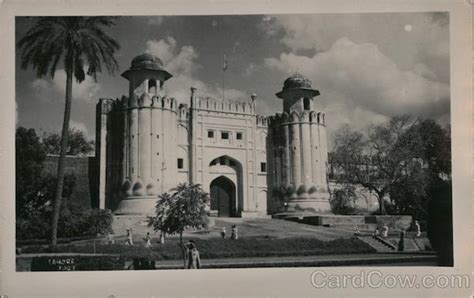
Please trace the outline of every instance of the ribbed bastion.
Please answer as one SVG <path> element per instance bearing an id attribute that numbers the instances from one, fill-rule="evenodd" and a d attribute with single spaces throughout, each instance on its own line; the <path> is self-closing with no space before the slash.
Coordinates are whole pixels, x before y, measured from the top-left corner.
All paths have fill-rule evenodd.
<path id="1" fill-rule="evenodd" d="M 320 96 L 320 92 L 312 87 L 312 82 L 306 77 L 296 72 L 284 81 L 282 90 L 275 95 L 283 100 L 284 112 L 269 118 L 269 138 L 272 143 L 267 150 L 267 155 L 273 156 L 271 167 L 274 169 L 271 194 L 282 201 L 287 202 L 286 211 L 307 211 L 320 214 L 330 213 L 329 194 L 327 178 L 327 143 L 325 114 L 314 109 L 315 96 Z"/>

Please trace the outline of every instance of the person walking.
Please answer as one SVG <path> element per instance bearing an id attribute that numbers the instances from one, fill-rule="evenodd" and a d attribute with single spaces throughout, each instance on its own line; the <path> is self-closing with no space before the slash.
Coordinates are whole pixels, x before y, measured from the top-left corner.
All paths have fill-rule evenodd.
<path id="1" fill-rule="evenodd" d="M 187 244 L 188 252 L 187 265 L 187 269 L 200 269 L 201 265 L 200 257 L 199 252 L 193 240 L 190 240 Z"/>
<path id="2" fill-rule="evenodd" d="M 401 230 L 400 235 L 400 239 L 398 243 L 398 251 L 404 251 L 404 243 L 405 231 L 403 230 Z"/>
<path id="3" fill-rule="evenodd" d="M 151 237 L 149 232 L 147 232 L 147 234 L 145 238 L 144 239 L 145 243 L 145 247 L 150 248 L 152 246 L 151 241 Z"/>
<path id="4" fill-rule="evenodd" d="M 133 237 L 132 232 L 130 228 L 127 228 L 127 236 L 126 245 L 133 245 Z"/>
<path id="5" fill-rule="evenodd" d="M 420 225 L 418 221 L 415 221 L 415 227 L 416 233 L 416 237 L 420 237 L 421 235 L 421 229 Z"/>

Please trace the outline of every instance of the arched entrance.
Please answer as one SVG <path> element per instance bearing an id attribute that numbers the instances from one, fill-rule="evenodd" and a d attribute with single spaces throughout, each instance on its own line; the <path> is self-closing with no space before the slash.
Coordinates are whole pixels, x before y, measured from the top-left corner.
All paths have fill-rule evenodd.
<path id="1" fill-rule="evenodd" d="M 223 176 L 220 176 L 212 181 L 210 185 L 211 206 L 211 210 L 218 211 L 218 217 L 231 217 L 237 215 L 236 206 L 236 188 L 233 182 L 229 179 Z"/>

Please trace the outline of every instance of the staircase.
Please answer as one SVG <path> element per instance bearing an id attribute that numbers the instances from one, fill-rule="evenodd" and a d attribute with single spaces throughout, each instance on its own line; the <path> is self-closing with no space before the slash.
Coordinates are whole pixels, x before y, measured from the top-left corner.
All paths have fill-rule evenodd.
<path id="1" fill-rule="evenodd" d="M 366 243 L 373 248 L 378 252 L 395 252 L 396 248 L 378 237 L 375 238 L 371 236 L 360 236 L 356 237 L 358 238 Z"/>
<path id="2" fill-rule="evenodd" d="M 366 243 L 373 248 L 377 250 L 377 252 L 394 252 L 398 251 L 398 246 L 399 238 L 395 237 L 390 237 L 385 239 L 380 237 L 375 238 L 371 236 L 359 236 L 358 238 Z M 419 251 L 424 249 L 424 247 L 420 247 L 414 239 L 406 237 L 404 240 L 404 251 L 409 252 L 414 252 Z"/>

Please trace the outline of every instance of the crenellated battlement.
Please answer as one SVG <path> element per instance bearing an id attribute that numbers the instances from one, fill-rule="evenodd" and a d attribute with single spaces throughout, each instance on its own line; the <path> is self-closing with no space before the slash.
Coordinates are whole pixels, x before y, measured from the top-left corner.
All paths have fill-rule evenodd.
<path id="1" fill-rule="evenodd" d="M 230 113 L 235 113 L 248 114 L 250 115 L 255 114 L 255 109 L 254 105 L 250 102 L 238 102 L 223 100 L 207 97 L 197 97 L 195 102 L 194 109 L 223 112 Z"/>
<path id="2" fill-rule="evenodd" d="M 111 100 L 113 103 L 110 108 L 117 109 L 145 108 L 156 108 L 170 110 L 176 112 L 178 112 L 180 108 L 175 98 L 171 98 L 166 96 L 162 97 L 155 95 L 151 96 L 151 95 L 147 93 L 143 93 L 140 97 L 134 96 L 130 98 L 123 95 L 121 99 Z M 102 104 L 108 104 L 107 102 Z"/>
<path id="3" fill-rule="evenodd" d="M 312 112 L 304 111 L 303 113 L 299 113 L 294 111 L 289 114 L 286 112 L 276 114 L 273 116 L 266 117 L 268 118 L 269 125 L 280 125 L 297 122 L 318 124 L 322 125 L 326 125 L 325 119 L 325 115 L 323 112 L 319 112 L 311 111 Z"/>

